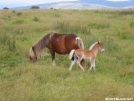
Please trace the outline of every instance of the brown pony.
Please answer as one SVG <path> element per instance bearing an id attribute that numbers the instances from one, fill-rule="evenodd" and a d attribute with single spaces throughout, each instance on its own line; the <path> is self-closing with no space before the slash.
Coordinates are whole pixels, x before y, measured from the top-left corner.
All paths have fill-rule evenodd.
<path id="1" fill-rule="evenodd" d="M 31 47 L 29 52 L 30 56 L 30 61 L 34 62 L 37 61 L 38 56 L 41 50 L 45 48 L 46 46 L 49 49 L 51 54 L 53 65 L 55 65 L 55 52 L 59 54 L 65 55 L 63 54 L 69 54 L 72 49 L 84 49 L 84 45 L 82 39 L 76 35 L 74 34 L 60 34 L 52 32 L 49 33 L 41 38 L 36 44 Z"/>
<path id="2" fill-rule="evenodd" d="M 74 57 L 74 59 L 71 63 L 69 69 L 71 71 L 73 65 L 77 62 L 77 63 L 82 70 L 84 71 L 84 69 L 81 65 L 80 63 L 82 59 L 86 60 L 90 60 L 91 67 L 90 67 L 89 71 L 93 68 L 95 72 L 95 60 L 99 49 L 102 53 L 103 52 L 106 50 L 102 47 L 104 46 L 100 43 L 102 42 L 97 41 L 99 42 L 96 42 L 92 45 L 91 46 L 89 49 L 89 50 L 80 49 L 74 50 L 75 49 L 71 50 L 71 51 L 69 55 L 69 59 L 73 59 L 71 58 Z"/>

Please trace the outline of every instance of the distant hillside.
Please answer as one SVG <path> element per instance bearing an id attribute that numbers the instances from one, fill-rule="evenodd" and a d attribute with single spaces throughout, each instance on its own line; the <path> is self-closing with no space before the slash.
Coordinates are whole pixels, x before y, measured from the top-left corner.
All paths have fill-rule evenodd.
<path id="1" fill-rule="evenodd" d="M 129 4 L 125 6 L 125 3 L 124 6 L 120 4 L 120 6 L 116 6 L 114 4 L 110 2 L 106 1 L 100 2 L 97 0 L 90 2 L 87 0 L 83 0 L 79 1 L 68 1 L 64 2 L 64 1 L 62 2 L 54 3 L 40 4 L 28 6 L 20 7 L 9 8 L 12 9 L 29 9 L 33 6 L 37 6 L 43 9 L 55 8 L 56 9 L 96 9 L 111 8 L 134 8 L 134 6 L 129 5 Z M 119 3 L 115 4 L 117 5 Z"/>
<path id="2" fill-rule="evenodd" d="M 83 2 L 91 4 L 95 4 L 104 5 L 117 8 L 124 8 L 129 6 L 133 6 L 134 8 L 134 0 L 130 0 L 122 2 L 113 2 L 109 0 L 80 0 L 78 1 Z"/>

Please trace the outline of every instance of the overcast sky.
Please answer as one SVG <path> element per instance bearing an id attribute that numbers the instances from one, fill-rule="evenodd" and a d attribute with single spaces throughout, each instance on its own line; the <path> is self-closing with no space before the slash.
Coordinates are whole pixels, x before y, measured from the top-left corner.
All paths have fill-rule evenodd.
<path id="1" fill-rule="evenodd" d="M 10 7 L 8 8 L 13 7 L 26 6 L 40 4 L 50 3 L 54 2 L 67 1 L 79 1 L 77 0 L 1 0 L 0 3 L 0 9 L 6 7 Z M 107 1 L 114 2 L 118 2 L 131 1 L 129 0 L 104 0 Z"/>

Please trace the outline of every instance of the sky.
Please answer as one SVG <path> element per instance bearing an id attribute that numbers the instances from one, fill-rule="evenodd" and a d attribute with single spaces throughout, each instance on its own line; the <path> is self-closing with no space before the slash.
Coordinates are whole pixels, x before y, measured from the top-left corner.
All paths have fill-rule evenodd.
<path id="1" fill-rule="evenodd" d="M 50 3 L 54 2 L 67 1 L 78 1 L 76 0 L 1 0 L 0 4 L 0 8 L 9 7 L 7 8 L 13 7 L 26 6 L 40 4 Z"/>
<path id="2" fill-rule="evenodd" d="M 120 2 L 131 1 L 129 0 L 108 0 L 106 1 L 116 2 Z"/>
<path id="3" fill-rule="evenodd" d="M 50 3 L 54 2 L 67 1 L 80 1 L 78 0 L 1 0 L 0 5 L 0 9 L 4 8 L 5 7 L 12 8 L 13 7 L 26 6 L 40 4 Z M 103 1 L 116 2 L 121 2 L 132 1 L 130 0 L 105 0 Z M 81 1 L 83 0 L 79 0 Z M 92 0 L 88 0 L 90 1 Z"/>

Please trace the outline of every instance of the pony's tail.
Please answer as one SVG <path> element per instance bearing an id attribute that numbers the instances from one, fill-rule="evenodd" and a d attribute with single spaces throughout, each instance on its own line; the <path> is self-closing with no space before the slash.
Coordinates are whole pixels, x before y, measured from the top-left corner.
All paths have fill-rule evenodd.
<path id="1" fill-rule="evenodd" d="M 78 45 L 79 48 L 84 49 L 84 44 L 81 38 L 79 37 L 77 37 Z"/>
<path id="2" fill-rule="evenodd" d="M 72 52 L 69 53 L 69 59 L 71 60 L 74 56 L 75 49 L 74 51 L 74 49 L 70 51 Z"/>

